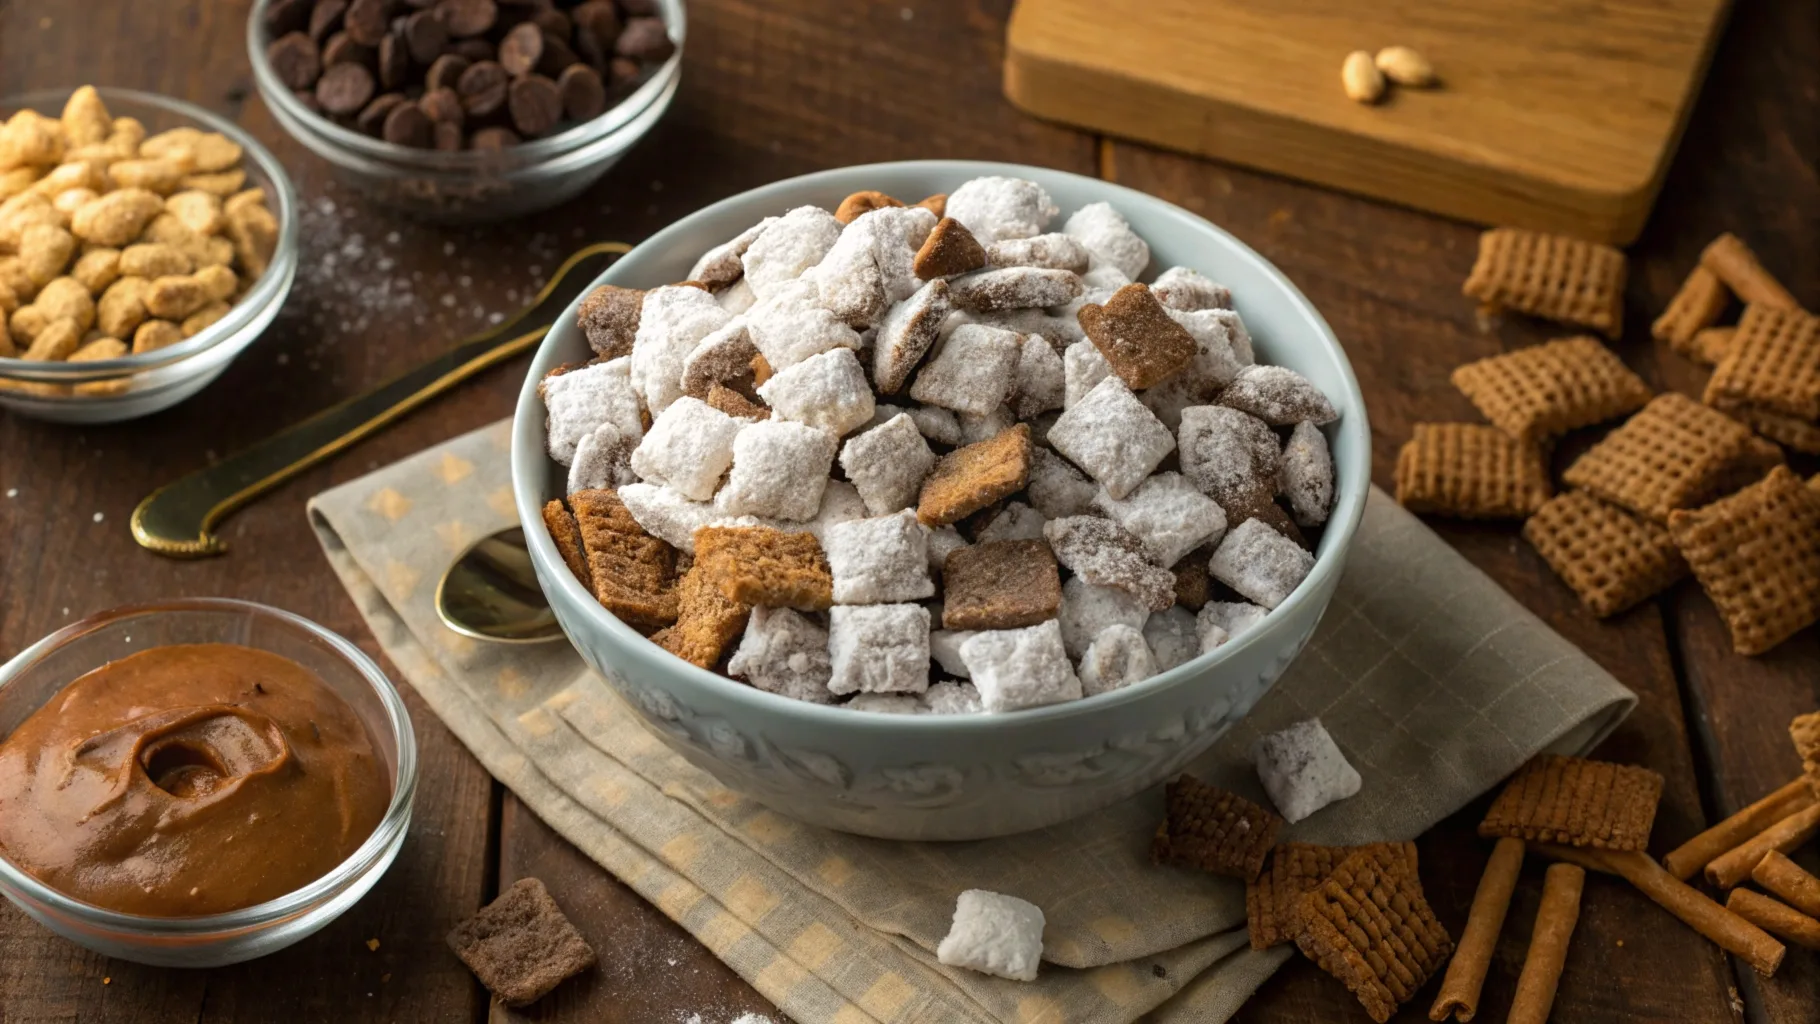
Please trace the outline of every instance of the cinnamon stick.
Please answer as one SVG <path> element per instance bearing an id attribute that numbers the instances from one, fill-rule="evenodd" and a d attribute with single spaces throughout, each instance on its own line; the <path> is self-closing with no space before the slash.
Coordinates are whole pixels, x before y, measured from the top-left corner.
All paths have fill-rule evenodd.
<path id="1" fill-rule="evenodd" d="M 1773 851 L 1768 853 L 1752 872 L 1752 878 L 1760 885 L 1806 915 L 1820 920 L 1820 879 L 1804 870 L 1781 852 Z"/>
<path id="2" fill-rule="evenodd" d="M 1746 878 L 1762 859 L 1771 851 L 1785 853 L 1796 848 L 1820 830 L 1820 803 L 1815 803 L 1790 815 L 1708 864 L 1705 869 L 1705 877 L 1711 884 L 1723 888 L 1731 888 Z"/>
<path id="3" fill-rule="evenodd" d="M 1797 778 L 1689 840 L 1663 858 L 1663 865 L 1675 878 L 1685 880 L 1694 876 L 1713 860 L 1790 815 L 1814 803 L 1815 795 L 1803 776 Z"/>
<path id="4" fill-rule="evenodd" d="M 1438 996 L 1429 1014 L 1431 1021 L 1446 1021 L 1450 1015 L 1460 1022 L 1472 1021 L 1480 994 L 1511 899 L 1523 859 L 1524 843 L 1520 839 L 1505 837 L 1498 840 L 1478 885 L 1461 939 L 1450 962 Z"/>
<path id="5" fill-rule="evenodd" d="M 1726 905 L 1728 909 L 1765 930 L 1804 947 L 1820 950 L 1820 921 L 1778 901 L 1749 889 L 1739 888 L 1731 892 Z"/>
<path id="6" fill-rule="evenodd" d="M 1558 863 L 1549 866 L 1545 875 L 1544 889 L 1529 947 L 1519 978 L 1515 997 L 1507 1020 L 1508 1024 L 1546 1024 L 1558 987 L 1572 933 L 1577 923 L 1585 874 L 1584 869 L 1572 864 Z"/>

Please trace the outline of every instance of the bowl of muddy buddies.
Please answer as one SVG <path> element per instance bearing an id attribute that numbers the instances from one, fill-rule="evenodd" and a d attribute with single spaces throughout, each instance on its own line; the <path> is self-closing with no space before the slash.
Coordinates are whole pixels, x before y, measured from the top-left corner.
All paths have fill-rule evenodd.
<path id="1" fill-rule="evenodd" d="M 839 169 L 774 183 L 700 210 L 647 240 L 605 274 L 544 339 L 519 398 L 512 447 L 515 496 L 539 578 L 574 646 L 664 741 L 726 785 L 807 823 L 887 838 L 970 839 L 1040 828 L 1092 811 L 1170 777 L 1253 707 L 1307 643 L 1336 586 L 1369 489 L 1369 436 L 1361 394 L 1339 342 L 1308 300 L 1266 260 L 1215 225 L 1154 197 L 1096 179 L 1028 166 L 921 160 Z"/>

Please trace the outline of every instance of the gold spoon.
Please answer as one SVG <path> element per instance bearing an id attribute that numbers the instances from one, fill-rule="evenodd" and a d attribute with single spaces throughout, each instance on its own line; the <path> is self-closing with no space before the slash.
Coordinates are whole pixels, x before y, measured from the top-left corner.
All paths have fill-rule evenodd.
<path id="1" fill-rule="evenodd" d="M 514 526 L 478 540 L 453 562 L 439 581 L 434 602 L 439 617 L 450 630 L 476 639 L 507 643 L 538 643 L 561 639 L 564 635 L 536 579 L 522 529 Z"/>

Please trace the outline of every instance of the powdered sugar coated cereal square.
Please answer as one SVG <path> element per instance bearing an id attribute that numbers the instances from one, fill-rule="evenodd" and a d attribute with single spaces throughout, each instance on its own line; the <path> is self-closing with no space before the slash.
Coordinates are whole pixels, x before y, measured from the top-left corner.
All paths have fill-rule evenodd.
<path id="1" fill-rule="evenodd" d="M 823 505 L 824 494 L 838 441 L 831 432 L 803 424 L 773 419 L 748 424 L 734 437 L 731 450 L 732 466 L 725 485 L 715 499 L 716 510 L 726 514 L 763 516 L 798 522 L 815 518 Z"/>
<path id="2" fill-rule="evenodd" d="M 1221 507 L 1178 473 L 1166 472 L 1152 475 L 1123 499 L 1115 499 L 1103 491 L 1095 496 L 1094 504 L 1111 519 L 1137 537 L 1151 561 L 1165 568 L 1171 567 L 1191 551 L 1203 544 L 1217 541 L 1226 530 L 1227 520 Z"/>
<path id="3" fill-rule="evenodd" d="M 1126 624 L 1115 624 L 1102 631 L 1089 646 L 1080 660 L 1079 675 L 1084 695 L 1093 696 L 1121 688 L 1156 674 L 1155 659 L 1142 632 Z"/>
<path id="4" fill-rule="evenodd" d="M 1041 334 L 1027 334 L 1021 341 L 1015 368 L 1010 404 L 1012 410 L 1020 419 L 1030 419 L 1048 410 L 1063 408 L 1066 376 L 1063 358 Z"/>
<path id="5" fill-rule="evenodd" d="M 1077 577 L 1071 577 L 1063 582 L 1062 604 L 1057 617 L 1065 651 L 1069 657 L 1079 658 L 1095 638 L 1109 626 L 1121 623 L 1142 629 L 1150 613 L 1144 604 L 1127 592 L 1118 588 L 1092 585 Z"/>
<path id="6" fill-rule="evenodd" d="M 1115 267 L 1127 280 L 1134 280 L 1142 274 L 1150 259 L 1149 245 L 1133 231 L 1124 217 L 1105 201 L 1083 206 L 1068 218 L 1063 227 L 1063 233 L 1080 240 L 1097 260 Z"/>
<path id="7" fill-rule="evenodd" d="M 697 399 L 684 396 L 665 409 L 631 455 L 631 467 L 644 481 L 666 484 L 691 500 L 705 501 L 713 497 L 734 456 L 734 440 L 743 423 Z"/>
<path id="8" fill-rule="evenodd" d="M 829 479 L 825 484 L 819 508 L 813 518 L 800 524 L 800 529 L 815 536 L 825 544 L 827 533 L 835 524 L 867 518 L 868 511 L 856 488 L 849 482 Z"/>
<path id="9" fill-rule="evenodd" d="M 1240 636 L 1263 621 L 1268 611 L 1260 606 L 1244 602 L 1222 602 L 1208 601 L 1196 615 L 1196 627 L 1200 640 L 1200 649 L 1203 653 Z"/>
<path id="10" fill-rule="evenodd" d="M 962 645 L 978 631 L 968 630 L 951 630 L 939 629 L 931 632 L 930 637 L 931 658 L 944 672 L 962 679 L 970 678 L 970 674 L 960 653 Z M 939 621 L 939 617 L 932 614 L 932 622 Z"/>
<path id="11" fill-rule="evenodd" d="M 824 429 L 839 437 L 866 423 L 873 414 L 874 397 L 855 352 L 845 348 L 838 348 L 808 358 L 779 371 L 757 389 L 759 394 L 772 409 L 774 416 Z"/>
<path id="12" fill-rule="evenodd" d="M 1327 520 L 1334 498 L 1334 471 L 1330 450 L 1324 434 L 1311 422 L 1304 421 L 1297 424 L 1285 445 L 1278 471 L 1279 490 L 1289 500 L 1296 522 L 1303 527 L 1319 526 Z"/>
<path id="13" fill-rule="evenodd" d="M 1197 657 L 1202 651 L 1195 614 L 1179 605 L 1151 614 L 1144 624 L 1142 633 L 1151 650 L 1157 673 L 1166 672 Z"/>
<path id="14" fill-rule="evenodd" d="M 954 526 L 948 525 L 928 530 L 926 546 L 931 575 L 935 577 L 939 577 L 948 554 L 970 546 Z"/>
<path id="15" fill-rule="evenodd" d="M 728 324 L 732 316 L 718 304 L 711 294 L 698 288 L 681 286 L 663 286 L 646 292 L 631 357 L 630 381 L 655 417 L 683 395 L 682 378 L 687 358 L 704 338 Z"/>
<path id="16" fill-rule="evenodd" d="M 1214 578 L 1267 609 L 1274 609 L 1292 593 L 1313 568 L 1315 556 L 1259 519 L 1248 519 L 1229 532 L 1216 549 L 1209 563 L 1209 570 Z"/>
<path id="17" fill-rule="evenodd" d="M 744 314 L 749 339 L 774 371 L 782 370 L 815 355 L 839 348 L 860 349 L 860 335 L 850 326 L 820 304 L 819 293 L 813 281 L 793 280 L 781 284 Z"/>
<path id="18" fill-rule="evenodd" d="M 861 693 L 923 693 L 928 685 L 930 617 L 928 611 L 917 604 L 879 604 L 862 606 L 838 605 L 830 610 L 831 693 L 838 694 Z"/>
<path id="19" fill-rule="evenodd" d="M 1232 305 L 1231 291 L 1190 267 L 1174 266 L 1159 274 L 1151 286 L 1151 290 L 1166 307 L 1182 311 L 1217 309 L 1230 309 Z"/>
<path id="20" fill-rule="evenodd" d="M 712 525 L 740 526 L 763 525 L 753 516 L 729 516 L 717 510 L 712 503 L 692 501 L 672 488 L 642 482 L 622 486 L 617 493 L 632 517 L 645 531 L 683 551 L 694 553 L 694 532 L 701 527 Z"/>
<path id="21" fill-rule="evenodd" d="M 762 302 L 778 285 L 795 279 L 822 260 L 839 239 L 843 227 L 831 213 L 818 207 L 803 206 L 791 210 L 764 227 L 752 241 L 741 257 L 745 279 Z"/>
<path id="22" fill-rule="evenodd" d="M 1017 540 L 1044 540 L 1043 526 L 1049 520 L 1024 502 L 1011 501 L 979 531 L 976 539 L 978 543 Z"/>
<path id="23" fill-rule="evenodd" d="M 1049 444 L 1097 481 L 1115 498 L 1124 498 L 1175 448 L 1175 438 L 1117 377 L 1109 377 L 1099 382 L 1081 401 L 1066 409 L 1048 433 Z"/>
<path id="24" fill-rule="evenodd" d="M 1112 375 L 1111 365 L 1094 345 L 1089 340 L 1081 340 L 1069 345 L 1063 353 L 1064 375 L 1064 389 L 1063 408 L 1069 408 L 1079 403 L 1096 386 L 1103 380 Z"/>
<path id="25" fill-rule="evenodd" d="M 1005 430 L 1017 425 L 1018 419 L 1008 406 L 1002 405 L 982 415 L 961 412 L 955 413 L 960 432 L 961 445 L 969 445 L 995 437 Z"/>
<path id="26" fill-rule="evenodd" d="M 1263 736 L 1254 743 L 1251 753 L 1261 782 L 1277 809 L 1288 823 L 1295 824 L 1330 804 L 1357 794 L 1362 786 L 1361 776 L 1350 764 L 1316 717 L 1298 722 L 1280 731 Z"/>
<path id="27" fill-rule="evenodd" d="M 958 419 L 952 411 L 936 406 L 914 405 L 905 410 L 925 438 L 938 443 L 953 446 L 959 446 L 965 444 Z"/>
<path id="28" fill-rule="evenodd" d="M 1219 397 L 1221 404 L 1247 412 L 1274 426 L 1287 426 L 1303 420 L 1322 425 L 1338 419 L 1338 414 L 1327 397 L 1301 374 L 1282 366 L 1252 365 L 1244 368 Z"/>
<path id="29" fill-rule="evenodd" d="M 911 509 L 899 513 L 836 524 L 822 538 L 834 580 L 834 599 L 839 605 L 878 604 L 918 600 L 935 594 L 928 568 L 926 532 Z"/>
<path id="30" fill-rule="evenodd" d="M 604 423 L 612 423 L 622 435 L 636 441 L 643 433 L 640 398 L 630 381 L 630 357 L 624 357 L 547 376 L 538 387 L 547 409 L 547 447 L 552 459 L 564 465 L 570 464 L 580 440 Z"/>
<path id="31" fill-rule="evenodd" d="M 1149 562 L 1137 537 L 1111 520 L 1092 516 L 1076 516 L 1044 523 L 1043 531 L 1057 560 L 1086 582 L 1120 589 L 1134 595 L 1150 612 L 1167 608 L 1174 602 L 1175 577 L 1172 573 Z"/>
<path id="32" fill-rule="evenodd" d="M 744 678 L 757 688 L 795 699 L 818 703 L 830 703 L 833 696 L 827 686 L 832 672 L 828 631 L 808 616 L 787 608 L 753 608 L 742 641 L 728 662 L 728 673 Z"/>
<path id="33" fill-rule="evenodd" d="M 1178 432 L 1182 472 L 1193 484 L 1228 509 L 1248 499 L 1274 478 L 1281 456 L 1276 436 L 1264 422 L 1246 413 L 1221 406 L 1195 406 L 1182 410 Z"/>
<path id="34" fill-rule="evenodd" d="M 980 695 L 985 712 L 1003 712 L 1079 699 L 1082 695 L 1081 685 L 1063 645 L 1058 622 L 1052 618 L 1034 626 L 1014 629 L 978 631 L 961 645 L 961 656 Z"/>
<path id="35" fill-rule="evenodd" d="M 861 495 L 870 514 L 880 516 L 915 506 L 922 483 L 937 459 L 908 414 L 900 413 L 888 421 L 846 440 L 840 455 L 840 464 Z"/>
<path id="36" fill-rule="evenodd" d="M 1092 513 L 1098 488 L 1063 458 L 1043 446 L 1032 449 L 1031 468 L 1027 491 L 1031 505 L 1049 519 Z"/>
<path id="37" fill-rule="evenodd" d="M 928 714 L 968 714 L 981 713 L 984 709 L 978 690 L 970 683 L 947 680 L 932 683 L 919 699 Z M 934 634 L 932 633 L 932 651 Z"/>
<path id="38" fill-rule="evenodd" d="M 1080 278 L 1071 271 L 1019 266 L 976 271 L 950 280 L 951 295 L 956 307 L 978 313 L 1002 310 L 1061 306 L 1080 296 L 1083 290 Z"/>
<path id="39" fill-rule="evenodd" d="M 566 493 L 598 489 L 613 489 L 638 480 L 630 465 L 630 457 L 639 440 L 635 438 L 628 438 L 610 421 L 599 425 L 595 431 L 582 437 L 576 447 L 567 478 Z"/>
<path id="40" fill-rule="evenodd" d="M 895 693 L 861 693 L 839 706 L 854 711 L 884 714 L 916 715 L 926 713 L 926 709 L 918 696 Z"/>
<path id="41" fill-rule="evenodd" d="M 1045 922 L 1042 910 L 1033 904 L 1017 898 L 983 890 L 968 890 L 960 894 L 950 930 L 940 943 L 937 952 L 939 962 L 1017 981 L 1033 981 L 1037 976 L 1043 948 L 1042 938 Z"/>
<path id="42" fill-rule="evenodd" d="M 985 176 L 965 182 L 948 195 L 944 215 L 962 223 L 982 245 L 1006 239 L 1033 237 L 1043 232 L 1059 211 L 1043 188 L 1028 180 L 999 176 Z"/>
<path id="43" fill-rule="evenodd" d="M 685 280 L 701 281 L 712 291 L 718 292 L 744 277 L 742 257 L 752 243 L 763 231 L 779 219 L 774 216 L 767 216 L 732 239 L 708 250 L 693 265 Z"/>
<path id="44" fill-rule="evenodd" d="M 890 307 L 879 324 L 873 350 L 873 369 L 874 381 L 881 394 L 894 394 L 901 390 L 911 371 L 935 342 L 948 318 L 954 311 L 947 280 L 935 279 L 923 285 L 908 297 Z"/>
<path id="45" fill-rule="evenodd" d="M 933 357 L 920 369 L 909 393 L 917 401 L 964 413 L 983 416 L 997 410 L 1009 394 L 1020 349 L 1020 338 L 1013 332 L 976 324 L 962 324 L 948 334 Z"/>

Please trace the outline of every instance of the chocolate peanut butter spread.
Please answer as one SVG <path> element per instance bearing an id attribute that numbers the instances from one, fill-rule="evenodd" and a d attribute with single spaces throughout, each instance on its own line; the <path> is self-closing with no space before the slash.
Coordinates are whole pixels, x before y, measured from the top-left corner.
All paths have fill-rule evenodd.
<path id="1" fill-rule="evenodd" d="M 14 864 L 63 894 L 107 909 L 151 917 L 203 916 L 250 907 L 288 894 L 330 872 L 369 837 L 385 813 L 391 794 L 390 774 L 356 712 L 312 672 L 282 656 L 229 643 L 155 647 L 103 666 L 73 681 L 0 743 L 0 851 Z"/>

